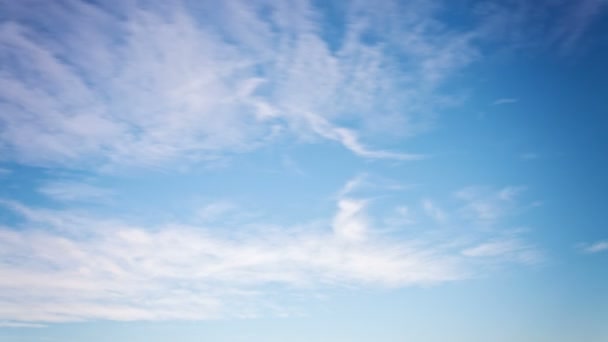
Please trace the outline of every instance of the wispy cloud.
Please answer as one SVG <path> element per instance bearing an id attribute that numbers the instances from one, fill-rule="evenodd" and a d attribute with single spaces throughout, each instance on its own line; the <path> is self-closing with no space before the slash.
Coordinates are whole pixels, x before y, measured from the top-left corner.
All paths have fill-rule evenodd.
<path id="1" fill-rule="evenodd" d="M 336 196 L 339 198 L 349 196 L 365 194 L 367 197 L 372 193 L 390 191 L 404 191 L 409 190 L 417 186 L 417 184 L 408 184 L 388 178 L 380 177 L 378 175 L 369 173 L 359 173 L 346 182 L 344 186 L 337 192 Z"/>
<path id="2" fill-rule="evenodd" d="M 408 206 L 403 205 L 399 205 L 393 209 L 392 213 L 389 214 L 384 220 L 387 226 L 392 227 L 398 228 L 402 228 L 405 226 L 409 226 L 417 222 L 412 211 Z"/>
<path id="3" fill-rule="evenodd" d="M 199 10 L 178 6 L 126 6 L 109 11 L 87 2 L 67 1 L 38 4 L 39 11 L 25 11 L 21 2 L 4 2 L 0 7 L 12 20 L 0 23 L 1 66 L 0 95 L 1 148 L 3 157 L 27 163 L 94 166 L 167 164 L 171 161 L 198 162 L 260 147 L 281 136 L 296 136 L 303 142 L 318 137 L 337 142 L 361 157 L 406 160 L 422 158 L 420 154 L 374 149 L 361 142 L 362 134 L 373 142 L 379 133 L 409 135 L 418 133 L 432 121 L 434 112 L 444 96 L 437 89 L 453 72 L 474 60 L 478 55 L 470 35 L 435 25 L 435 7 L 381 2 L 372 9 L 353 2 L 345 13 L 342 40 L 329 39 L 317 18 L 324 15 L 321 9 L 305 1 L 265 4 L 262 12 L 256 3 L 235 1 Z M 404 17 L 385 16 L 400 7 Z M 338 123 L 345 120 L 356 124 L 345 127 Z"/>
<path id="4" fill-rule="evenodd" d="M 474 11 L 483 22 L 482 26 L 485 31 L 483 37 L 502 41 L 504 46 L 508 49 L 550 49 L 562 54 L 570 54 L 584 49 L 589 41 L 585 41 L 593 26 L 598 23 L 602 17 L 606 15 L 607 2 L 603 0 L 584 0 L 578 1 L 556 0 L 539 2 L 521 1 L 493 2 L 483 2 L 476 5 Z"/>
<path id="5" fill-rule="evenodd" d="M 112 190 L 106 188 L 100 187 L 85 183 L 72 181 L 53 181 L 45 184 L 37 190 L 47 196 L 59 201 L 85 201 L 89 202 L 94 201 L 104 201 L 109 199 L 114 194 Z"/>
<path id="6" fill-rule="evenodd" d="M 517 103 L 519 100 L 515 98 L 501 98 L 496 100 L 491 104 L 496 105 L 503 105 Z"/>
<path id="7" fill-rule="evenodd" d="M 197 216 L 204 221 L 214 221 L 235 210 L 238 209 L 236 205 L 229 201 L 223 200 L 225 201 L 216 201 L 207 204 L 198 210 Z"/>
<path id="8" fill-rule="evenodd" d="M 22 322 L 4 321 L 0 321 L 0 328 L 43 328 L 47 326 L 43 324 L 30 323 L 24 322 Z"/>
<path id="9" fill-rule="evenodd" d="M 370 199 L 354 198 L 351 191 L 337 197 L 335 214 L 328 218 L 314 219 L 307 223 L 279 226 L 261 221 L 264 216 L 242 223 L 218 220 L 218 216 L 238 214 L 242 209 L 227 201 L 210 202 L 197 213 L 203 218 L 199 225 L 176 221 L 146 225 L 95 215 L 80 211 L 42 209 L 7 200 L 0 201 L 2 205 L 21 218 L 14 223 L 0 227 L 0 320 L 27 324 L 106 319 L 111 320 L 193 320 L 260 315 L 278 288 L 294 291 L 320 291 L 342 286 L 382 288 L 432 284 L 465 279 L 481 272 L 477 265 L 510 262 L 529 264 L 539 261 L 538 252 L 517 234 L 499 236 L 456 227 L 445 230 L 447 213 L 430 200 L 423 200 L 423 214 L 432 216 L 434 224 L 419 225 L 414 213 L 404 205 L 395 207 L 396 219 L 385 223 L 370 211 Z M 425 233 L 414 236 L 394 234 L 396 226 L 423 229 Z M 514 191 L 506 187 L 496 195 L 511 200 Z"/>
<path id="10" fill-rule="evenodd" d="M 288 171 L 292 172 L 300 176 L 306 176 L 306 173 L 295 160 L 291 157 L 287 155 L 284 155 L 281 159 L 281 163 L 284 169 Z"/>
<path id="11" fill-rule="evenodd" d="M 370 233 L 364 219 L 365 202 L 342 200 L 330 230 L 304 230 L 296 228 L 259 228 L 254 231 L 241 229 L 219 232 L 202 227 L 173 224 L 146 227 L 58 211 L 41 210 L 13 204 L 12 208 L 25 215 L 26 222 L 18 227 L 0 229 L 0 319 L 21 322 L 55 322 L 100 319 L 123 320 L 200 319 L 240 316 L 242 308 L 252 305 L 269 290 L 265 287 L 273 284 L 298 289 L 348 285 L 389 287 L 444 282 L 466 277 L 466 272 L 458 257 L 439 247 L 383 239 Z"/>
<path id="12" fill-rule="evenodd" d="M 500 258 L 516 260 L 523 263 L 534 264 L 540 262 L 543 258 L 536 248 L 524 243 L 520 240 L 508 237 L 505 238 L 482 243 L 476 246 L 465 249 L 461 252 L 464 256 L 479 258 Z"/>
<path id="13" fill-rule="evenodd" d="M 554 32 L 553 38 L 559 46 L 562 52 L 571 52 L 580 42 L 587 31 L 597 20 L 602 15 L 608 4 L 605 0 L 582 0 L 575 3 L 566 2 L 567 10 L 568 15 L 563 17 L 559 27 Z"/>
<path id="14" fill-rule="evenodd" d="M 337 198 L 342 198 L 351 195 L 355 192 L 363 187 L 368 184 L 369 174 L 361 173 L 348 180 L 345 184 L 340 190 L 337 194 Z"/>
<path id="15" fill-rule="evenodd" d="M 604 240 L 588 244 L 583 244 L 579 245 L 580 249 L 585 253 L 587 253 L 591 254 L 603 252 L 608 251 L 608 240 Z"/>
<path id="16" fill-rule="evenodd" d="M 368 224 L 365 213 L 366 202 L 362 200 L 342 199 L 338 203 L 338 211 L 334 218 L 332 226 L 335 234 L 340 237 L 349 241 L 361 241 L 365 239 L 368 233 Z"/>
<path id="17" fill-rule="evenodd" d="M 422 205 L 423 209 L 427 216 L 431 217 L 434 220 L 438 222 L 445 222 L 447 218 L 447 214 L 433 201 L 429 199 L 426 199 L 422 201 Z"/>
<path id="18" fill-rule="evenodd" d="M 524 191 L 526 187 L 516 186 L 509 186 L 498 190 L 485 187 L 470 186 L 462 189 L 456 192 L 455 196 L 466 204 L 459 209 L 462 216 L 475 222 L 486 225 L 490 225 L 511 212 L 515 209 L 515 198 Z"/>

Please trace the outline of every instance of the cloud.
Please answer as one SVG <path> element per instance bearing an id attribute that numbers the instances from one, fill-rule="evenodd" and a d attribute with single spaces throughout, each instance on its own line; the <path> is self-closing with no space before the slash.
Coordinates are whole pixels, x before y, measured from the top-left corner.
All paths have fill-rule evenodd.
<path id="1" fill-rule="evenodd" d="M 415 135 L 428 128 L 436 112 L 450 96 L 437 90 L 451 74 L 479 57 L 470 34 L 438 26 L 435 17 L 436 7 L 382 2 L 373 8 L 352 2 L 344 13 L 344 25 L 335 24 L 342 38 L 330 37 L 318 18 L 327 14 L 307 1 L 262 4 L 237 1 L 212 6 L 205 4 L 195 6 L 127 5 L 109 9 L 85 2 L 70 1 L 35 4 L 36 11 L 26 10 L 23 2 L 3 2 L 0 9 L 10 19 L 0 22 L 1 69 L 0 78 L 0 151 L 5 159 L 29 164 L 111 169 L 125 164 L 151 167 L 204 162 L 261 147 L 285 136 L 304 143 L 319 139 L 337 142 L 362 158 L 407 160 L 420 159 L 423 155 L 367 147 L 362 138 L 372 142 L 392 136 Z M 405 16 L 389 16 L 397 10 Z"/>
<path id="2" fill-rule="evenodd" d="M 568 15 L 563 17 L 558 29 L 555 30 L 553 38 L 559 46 L 562 52 L 571 52 L 580 42 L 589 29 L 602 15 L 607 4 L 606 0 L 584 0 L 569 4 L 566 5 Z"/>
<path id="3" fill-rule="evenodd" d="M 103 201 L 109 199 L 114 193 L 109 189 L 99 187 L 89 184 L 70 181 L 55 181 L 43 185 L 43 186 L 38 189 L 39 192 L 58 201 Z"/>
<path id="4" fill-rule="evenodd" d="M 212 221 L 222 217 L 232 211 L 236 210 L 237 206 L 233 203 L 229 201 L 215 201 L 204 206 L 197 211 L 197 216 L 204 221 Z"/>
<path id="5" fill-rule="evenodd" d="M 501 200 L 506 201 L 511 201 L 515 199 L 521 193 L 526 190 L 526 188 L 521 186 L 509 186 L 502 188 L 498 193 L 497 197 Z"/>
<path id="6" fill-rule="evenodd" d="M 15 203 L 4 203 L 25 218 L 20 226 L 0 228 L 0 320 L 15 322 L 57 322 L 108 319 L 113 320 L 162 320 L 179 319 L 196 320 L 223 317 L 236 317 L 260 310 L 260 303 L 272 296 L 272 288 L 276 286 L 298 290 L 344 286 L 394 287 L 429 284 L 462 279 L 468 275 L 457 254 L 453 255 L 437 246 L 384 239 L 371 233 L 363 218 L 364 202 L 343 199 L 339 204 L 330 230 L 315 230 L 285 227 L 278 230 L 269 225 L 264 228 L 214 230 L 174 223 L 147 227 L 75 213 L 31 208 Z"/>
<path id="7" fill-rule="evenodd" d="M 508 262 L 535 264 L 542 258 L 536 248 L 523 240 L 519 232 L 508 235 L 470 230 L 467 225 L 446 221 L 451 212 L 440 208 L 431 200 L 423 200 L 421 210 L 434 219 L 419 226 L 410 207 L 398 205 L 384 221 L 370 209 L 370 199 L 354 197 L 353 190 L 370 177 L 361 175 L 347 182 L 337 197 L 335 211 L 332 216 L 292 225 L 279 225 L 262 221 L 266 215 L 249 216 L 246 221 L 217 219 L 224 216 L 237 216 L 244 210 L 227 200 L 209 203 L 197 212 L 201 219 L 197 224 L 173 221 L 144 224 L 79 211 L 37 208 L 8 200 L 0 201 L 17 218 L 11 223 L 0 226 L 0 321 L 29 324 L 98 320 L 199 320 L 284 314 L 290 310 L 288 305 L 276 299 L 278 292 L 316 293 L 342 287 L 390 288 L 429 285 L 466 279 L 484 272 L 483 265 L 496 265 Z M 518 188 L 506 187 L 497 192 L 496 196 L 506 201 L 512 200 Z M 473 200 L 476 193 L 469 188 L 460 195 Z M 399 231 L 406 224 L 408 232 Z"/>
<path id="8" fill-rule="evenodd" d="M 434 220 L 438 222 L 445 222 L 447 218 L 447 216 L 445 212 L 439 207 L 435 204 L 435 202 L 429 199 L 426 199 L 422 201 L 422 203 L 423 209 L 427 216 L 431 217 Z"/>
<path id="9" fill-rule="evenodd" d="M 299 176 L 306 176 L 307 174 L 296 161 L 291 157 L 287 155 L 284 155 L 281 159 L 281 164 L 284 169 L 285 170 L 293 173 L 298 175 Z"/>
<path id="10" fill-rule="evenodd" d="M 394 208 L 391 214 L 388 215 L 383 221 L 390 227 L 394 227 L 398 228 L 400 227 L 413 225 L 417 222 L 413 214 L 411 209 L 407 206 L 401 205 Z"/>
<path id="11" fill-rule="evenodd" d="M 368 158 L 377 159 L 413 160 L 417 160 L 425 158 L 425 156 L 420 154 L 411 154 L 386 151 L 373 150 L 366 147 L 360 143 L 356 133 L 349 129 L 333 126 L 321 117 L 315 115 L 307 114 L 306 116 L 314 132 L 327 139 L 339 142 L 352 152 L 360 156 Z"/>
<path id="12" fill-rule="evenodd" d="M 338 197 L 341 198 L 352 194 L 363 187 L 368 184 L 368 180 L 369 176 L 364 173 L 355 176 L 348 181 L 344 185 L 337 194 Z"/>
<path id="13" fill-rule="evenodd" d="M 563 54 L 571 54 L 585 49 L 588 42 L 585 39 L 592 36 L 591 30 L 605 14 L 606 0 L 587 0 L 575 1 L 561 0 L 532 2 L 516 0 L 503 2 L 482 2 L 474 6 L 473 11 L 481 22 L 480 27 L 480 37 L 493 43 L 500 42 L 498 49 L 506 48 L 511 50 L 516 49 L 547 49 L 556 51 Z"/>
<path id="14" fill-rule="evenodd" d="M 543 257 L 533 246 L 528 245 L 517 239 L 507 237 L 500 240 L 495 240 L 481 243 L 481 244 L 463 250 L 462 254 L 469 257 L 480 258 L 502 258 L 516 260 L 520 262 L 531 264 L 535 264 L 541 261 Z"/>
<path id="15" fill-rule="evenodd" d="M 46 327 L 46 325 L 33 323 L 17 322 L 7 321 L 0 321 L 0 328 L 42 328 Z"/>
<path id="16" fill-rule="evenodd" d="M 364 194 L 369 197 L 374 192 L 395 191 L 403 191 L 411 189 L 418 184 L 407 184 L 388 178 L 380 177 L 377 175 L 366 173 L 359 173 L 346 182 L 344 186 L 337 192 L 336 197 L 341 198 L 347 196 L 359 195 Z"/>
<path id="17" fill-rule="evenodd" d="M 463 255 L 475 257 L 486 256 L 493 256 L 502 255 L 510 252 L 518 248 L 518 244 L 511 240 L 506 241 L 501 241 L 485 243 L 474 247 L 463 250 L 462 253 Z"/>
<path id="18" fill-rule="evenodd" d="M 583 252 L 591 254 L 603 252 L 608 251 L 608 240 L 603 240 L 605 241 L 599 241 L 589 244 L 584 244 L 580 246 Z"/>
<path id="19" fill-rule="evenodd" d="M 496 100 L 491 104 L 496 105 L 501 105 L 517 103 L 519 100 L 515 98 L 501 98 Z"/>
<path id="20" fill-rule="evenodd" d="M 351 241 L 361 241 L 365 239 L 368 229 L 368 224 L 364 212 L 366 202 L 361 200 L 341 199 L 338 203 L 338 212 L 334 218 L 332 227 L 336 236 Z"/>
<path id="21" fill-rule="evenodd" d="M 274 143 L 334 143 L 364 159 L 419 160 L 427 155 L 382 147 L 386 142 L 423 133 L 433 124 L 437 111 L 454 102 L 454 96 L 444 90 L 452 74 L 480 58 L 475 32 L 452 30 L 438 20 L 440 6 L 431 2 L 406 2 L 381 1 L 371 7 L 363 2 L 351 2 L 329 28 L 321 18 L 329 15 L 311 1 L 267 2 L 236 1 L 177 6 L 155 3 L 118 5 L 115 9 L 77 0 L 53 2 L 0 2 L 0 27 L 0 158 L 21 164 L 104 171 L 127 166 L 166 168 L 213 162 Z M 79 211 L 45 209 L 6 200 L 0 201 L 16 220 L 0 225 L 0 320 L 12 325 L 95 320 L 196 320 L 260 315 L 267 307 L 274 307 L 277 291 L 313 291 L 346 287 L 388 288 L 429 285 L 464 279 L 477 273 L 476 260 L 519 251 L 518 246 L 501 246 L 495 238 L 455 229 L 449 235 L 434 228 L 445 225 L 455 212 L 428 199 L 417 206 L 397 205 L 388 224 L 412 226 L 418 222 L 414 207 L 433 219 L 428 226 L 414 228 L 431 232 L 412 238 L 387 234 L 373 214 L 370 199 L 354 197 L 371 188 L 404 188 L 393 181 L 378 185 L 365 175 L 353 178 L 337 195 L 335 213 L 308 222 L 280 226 L 249 215 L 246 220 L 224 219 L 242 214 L 242 209 L 229 200 L 210 202 L 192 215 L 199 220 L 173 220 L 148 225 Z M 96 201 L 111 197 L 113 191 L 85 183 L 58 180 L 39 187 L 38 191 L 60 202 Z M 507 187 L 489 196 L 462 195 L 475 217 L 499 219 L 494 203 L 510 203 L 519 191 Z M 287 158 L 284 166 L 300 172 Z"/>
<path id="22" fill-rule="evenodd" d="M 516 207 L 515 201 L 518 195 L 525 191 L 525 187 L 517 186 L 508 186 L 498 190 L 485 187 L 470 186 L 457 191 L 454 196 L 465 203 L 459 210 L 462 216 L 468 219 L 476 222 L 480 224 L 489 225 L 494 224 L 499 219 L 512 212 Z"/>

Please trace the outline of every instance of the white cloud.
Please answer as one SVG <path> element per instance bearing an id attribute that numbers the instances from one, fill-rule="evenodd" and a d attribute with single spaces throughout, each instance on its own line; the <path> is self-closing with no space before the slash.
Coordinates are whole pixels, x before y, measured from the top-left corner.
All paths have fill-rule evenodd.
<path id="1" fill-rule="evenodd" d="M 608 240 L 603 240 L 605 241 L 598 241 L 590 244 L 582 245 L 581 246 L 582 251 L 586 253 L 590 253 L 590 254 L 603 252 L 608 251 Z"/>
<path id="2" fill-rule="evenodd" d="M 72 181 L 56 181 L 45 184 L 38 189 L 39 192 L 56 200 L 63 201 L 103 201 L 109 199 L 114 193 L 109 189 L 104 188 L 85 183 L 81 183 Z"/>
<path id="3" fill-rule="evenodd" d="M 42 328 L 46 327 L 46 325 L 33 323 L 20 322 L 4 321 L 0 321 L 0 328 Z"/>
<path id="4" fill-rule="evenodd" d="M 403 191 L 411 189 L 418 184 L 407 184 L 388 178 L 380 177 L 377 175 L 366 173 L 359 173 L 346 182 L 344 186 L 337 192 L 336 197 L 341 198 L 347 196 L 359 195 L 364 194 L 368 196 L 372 193 L 380 191 Z"/>
<path id="5" fill-rule="evenodd" d="M 17 227 L 0 227 L 0 320 L 15 322 L 56 322 L 103 319 L 118 320 L 203 319 L 240 316 L 249 310 L 255 314 L 259 309 L 255 304 L 273 291 L 267 285 L 286 287 L 300 290 L 347 285 L 388 287 L 435 283 L 461 279 L 468 276 L 459 256 L 429 244 L 412 244 L 407 241 L 387 240 L 369 233 L 362 217 L 364 202 L 344 200 L 340 202 L 331 230 L 316 230 L 293 228 L 274 228 L 210 230 L 203 227 L 172 224 L 145 227 L 67 212 L 30 208 L 14 203 L 4 203 L 24 215 L 25 222 Z"/>
<path id="6" fill-rule="evenodd" d="M 20 217 L 16 223 L 0 226 L 0 321 L 28 324 L 91 320 L 199 320 L 232 317 L 247 317 L 269 314 L 266 309 L 273 306 L 281 316 L 290 310 L 274 299 L 277 291 L 321 291 L 342 286 L 382 288 L 426 285 L 465 279 L 483 271 L 480 266 L 508 262 L 531 264 L 542 259 L 536 249 L 522 240 L 518 234 L 502 237 L 455 227 L 445 230 L 448 213 L 429 200 L 422 201 L 422 210 L 435 221 L 418 227 L 409 206 L 398 206 L 389 220 L 378 220 L 370 211 L 369 200 L 352 198 L 352 190 L 360 186 L 363 175 L 348 181 L 336 200 L 337 208 L 332 217 L 318 219 L 299 225 L 283 226 L 257 221 L 266 216 L 249 217 L 247 222 L 217 219 L 226 216 L 238 216 L 243 210 L 229 201 L 210 202 L 199 210 L 200 224 L 169 222 L 145 225 L 75 211 L 35 208 L 4 199 L 0 203 Z M 395 225 L 407 224 L 410 232 L 423 230 L 423 234 L 401 234 Z M 515 188 L 504 188 L 495 196 L 511 199 Z M 459 195 L 473 200 L 475 192 L 470 188 Z M 483 241 L 472 247 L 470 241 Z"/>
<path id="7" fill-rule="evenodd" d="M 508 240 L 510 241 L 501 241 L 485 243 L 480 245 L 463 250 L 461 254 L 468 256 L 476 257 L 489 256 L 493 256 L 502 255 L 510 252 L 519 247 L 514 241 Z"/>
<path id="8" fill-rule="evenodd" d="M 366 204 L 364 200 L 342 199 L 338 201 L 338 212 L 334 218 L 332 227 L 336 236 L 351 241 L 361 241 L 365 239 L 368 229 L 368 223 L 364 211 Z"/>
<path id="9" fill-rule="evenodd" d="M 478 258 L 486 262 L 498 259 L 509 260 L 526 264 L 538 264 L 544 259 L 543 255 L 533 246 L 526 244 L 519 240 L 511 237 L 507 237 L 502 239 L 497 239 L 479 244 L 475 246 L 464 249 L 461 253 L 465 256 L 473 258 Z"/>
<path id="10" fill-rule="evenodd" d="M 425 158 L 425 155 L 400 153 L 386 151 L 372 150 L 361 144 L 355 132 L 349 129 L 334 126 L 320 116 L 314 115 L 308 113 L 305 116 L 314 132 L 327 139 L 339 142 L 354 153 L 360 156 L 369 158 L 384 159 L 409 160 L 417 160 Z"/>
<path id="11" fill-rule="evenodd" d="M 233 203 L 229 201 L 215 201 L 204 206 L 197 211 L 197 216 L 204 221 L 212 221 L 222 217 L 223 216 L 236 209 L 238 207 Z"/>
<path id="12" fill-rule="evenodd" d="M 498 192 L 498 199 L 505 201 L 511 201 L 515 199 L 517 195 L 521 193 L 526 190 L 526 188 L 521 186 L 509 186 L 502 189 Z"/>
<path id="13" fill-rule="evenodd" d="M 22 11 L 18 2 L 2 3 L 2 8 L 13 20 L 0 23 L 1 66 L 0 89 L 1 152 L 4 158 L 32 164 L 56 164 L 81 167 L 126 165 L 161 166 L 177 160 L 187 163 L 214 160 L 228 154 L 257 148 L 282 135 L 294 136 L 305 142 L 319 138 L 337 142 L 361 157 L 404 160 L 419 159 L 422 155 L 370 148 L 361 141 L 363 136 L 371 142 L 387 135 L 405 136 L 415 134 L 426 128 L 434 117 L 433 113 L 447 98 L 436 90 L 453 72 L 478 58 L 471 36 L 436 25 L 433 6 L 397 4 L 387 1 L 370 8 L 354 2 L 345 13 L 344 38 L 337 43 L 327 38 L 317 19 L 322 13 L 307 1 L 266 4 L 269 16 L 262 16 L 257 4 L 235 1 L 196 11 L 190 8 L 150 5 L 144 9 L 133 5 L 115 9 L 118 16 L 86 2 L 72 1 L 65 4 L 45 3 L 36 11 Z M 385 16 L 400 7 L 404 17 Z M 380 41 L 368 41 L 369 36 L 376 36 Z M 345 127 L 340 122 L 353 123 Z"/>
<path id="14" fill-rule="evenodd" d="M 355 176 L 345 183 L 345 184 L 340 190 L 337 195 L 340 198 L 347 196 L 352 194 L 363 187 L 367 182 L 368 175 L 364 173 Z"/>

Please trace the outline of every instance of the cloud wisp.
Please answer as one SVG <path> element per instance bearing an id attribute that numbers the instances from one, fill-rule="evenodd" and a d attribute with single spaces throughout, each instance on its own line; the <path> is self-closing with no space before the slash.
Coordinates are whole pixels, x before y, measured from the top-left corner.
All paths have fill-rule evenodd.
<path id="1" fill-rule="evenodd" d="M 81 182 L 69 181 L 54 181 L 45 184 L 38 189 L 39 192 L 57 201 L 74 202 L 92 202 L 105 201 L 112 197 L 113 193 L 111 190 L 100 187 L 90 184 Z"/>
<path id="2" fill-rule="evenodd" d="M 340 39 L 329 35 L 319 19 L 326 13 L 306 1 L 253 3 L 236 1 L 197 10 L 187 6 L 125 6 L 111 10 L 85 2 L 71 0 L 36 4 L 37 10 L 28 12 L 20 2 L 1 3 L 0 8 L 11 20 L 0 21 L 0 131 L 0 150 L 4 158 L 31 164 L 95 167 L 122 165 L 159 166 L 178 160 L 185 163 L 213 160 L 232 153 L 251 150 L 283 136 L 303 141 L 324 139 L 337 142 L 362 158 L 407 160 L 422 158 L 419 154 L 373 149 L 361 142 L 363 136 L 372 143 L 380 134 L 413 135 L 427 127 L 443 97 L 436 89 L 455 71 L 471 62 L 478 55 L 468 35 L 436 25 L 433 7 L 412 5 L 398 10 L 409 15 L 397 18 L 384 15 L 401 6 L 389 1 L 379 3 L 375 10 L 353 3 L 344 13 L 344 25 L 331 28 L 343 33 Z"/>
<path id="3" fill-rule="evenodd" d="M 496 100 L 491 104 L 496 105 L 504 105 L 517 103 L 519 100 L 515 98 L 501 98 Z"/>
<path id="4" fill-rule="evenodd" d="M 455 197 L 465 204 L 459 209 L 461 216 L 482 225 L 491 225 L 506 215 L 513 212 L 516 208 L 516 199 L 526 188 L 519 186 L 509 186 L 498 190 L 485 187 L 473 186 L 461 189 L 455 193 Z"/>
<path id="5" fill-rule="evenodd" d="M 581 250 L 585 253 L 589 254 L 593 254 L 608 251 L 608 240 L 604 240 L 602 241 L 598 241 L 593 243 L 580 245 Z"/>

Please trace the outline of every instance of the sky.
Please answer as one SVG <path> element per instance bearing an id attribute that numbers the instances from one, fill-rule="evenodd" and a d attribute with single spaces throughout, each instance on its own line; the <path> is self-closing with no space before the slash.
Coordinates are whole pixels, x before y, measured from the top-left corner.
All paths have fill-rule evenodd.
<path id="1" fill-rule="evenodd" d="M 503 341 L 608 341 L 608 231 L 606 222 L 608 182 L 608 2 L 603 0 L 405 1 L 365 1 L 269 0 L 189 1 L 0 0 L 0 341 L 189 341 L 226 342 Z"/>

